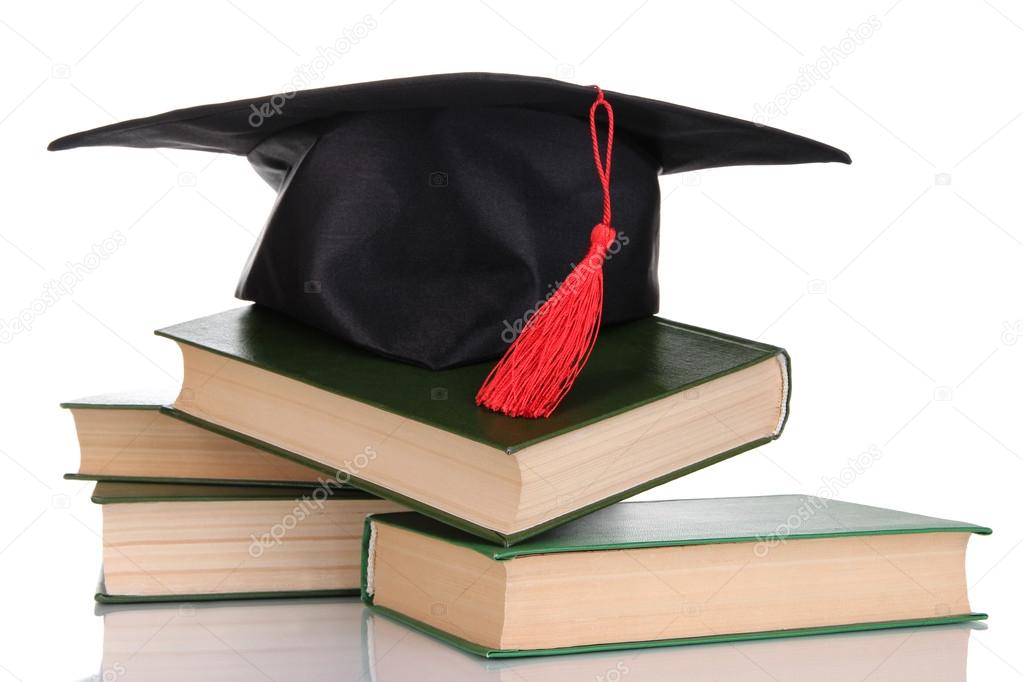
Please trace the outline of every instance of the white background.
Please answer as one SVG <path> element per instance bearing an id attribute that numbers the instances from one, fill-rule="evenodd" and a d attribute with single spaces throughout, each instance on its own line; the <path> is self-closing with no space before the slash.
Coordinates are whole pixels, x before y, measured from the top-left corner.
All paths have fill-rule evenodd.
<path id="1" fill-rule="evenodd" d="M 1007 0 L 953 3 L 916 0 L 846 3 L 667 2 L 578 3 L 470 1 L 442 4 L 407 0 L 313 4 L 216 0 L 199 3 L 130 0 L 104 3 L 6 3 L 0 13 L 0 141 L 3 151 L 0 209 L 0 336 L 0 569 L 4 593 L 0 626 L 0 681 L 81 679 L 99 670 L 103 622 L 92 614 L 91 594 L 100 561 L 99 513 L 88 501 L 90 486 L 60 479 L 78 463 L 71 418 L 57 407 L 59 401 L 134 386 L 174 386 L 181 374 L 177 350 L 151 330 L 237 305 L 232 288 L 274 197 L 242 158 L 175 151 L 92 149 L 47 154 L 46 142 L 66 133 L 173 108 L 280 92 L 302 77 L 311 87 L 419 74 L 479 70 L 557 77 L 747 118 L 780 97 L 788 100 L 769 123 L 846 149 L 854 165 L 732 168 L 663 178 L 661 274 L 663 316 L 787 347 L 794 362 L 792 418 L 781 441 L 648 492 L 649 498 L 806 492 L 990 525 L 996 534 L 972 539 L 967 563 L 973 607 L 991 613 L 988 629 L 971 635 L 969 668 L 972 680 L 1023 678 L 1019 576 L 1023 570 L 1021 371 L 1023 367 L 1023 217 L 1019 152 L 1023 139 L 1023 9 Z M 346 34 L 369 22 L 375 26 L 342 54 L 328 51 Z M 70 274 L 74 286 L 40 305 L 49 283 Z M 124 242 L 97 263 L 89 254 L 111 236 Z M 22 315 L 31 329 L 12 332 L 8 323 Z M 809 69 L 820 62 L 830 69 L 825 79 Z M 843 41 L 860 27 L 870 37 Z"/>

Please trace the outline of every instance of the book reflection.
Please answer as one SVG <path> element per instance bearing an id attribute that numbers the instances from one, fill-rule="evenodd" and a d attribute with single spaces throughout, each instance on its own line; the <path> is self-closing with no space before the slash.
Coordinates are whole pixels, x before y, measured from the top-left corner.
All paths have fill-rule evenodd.
<path id="1" fill-rule="evenodd" d="M 469 655 L 367 610 L 355 599 L 339 599 L 116 606 L 98 606 L 97 611 L 104 619 L 104 647 L 101 680 L 310 680 L 353 681 L 511 680 L 522 682 L 585 679 L 615 682 L 622 680 L 675 679 L 682 673 L 688 680 L 771 681 L 826 679 L 830 682 L 923 679 L 947 682 L 965 680 L 968 643 L 973 624 L 964 624 L 744 642 L 616 651 L 577 655 L 488 660 Z"/>

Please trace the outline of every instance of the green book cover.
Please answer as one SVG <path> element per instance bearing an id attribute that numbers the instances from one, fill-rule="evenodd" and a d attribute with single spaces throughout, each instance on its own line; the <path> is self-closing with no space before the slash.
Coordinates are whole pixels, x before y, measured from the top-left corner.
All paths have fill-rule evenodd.
<path id="1" fill-rule="evenodd" d="M 774 496 L 626 502 L 613 505 L 510 547 L 489 544 L 469 534 L 413 512 L 382 514 L 368 516 L 363 537 L 362 599 L 370 608 L 475 654 L 493 658 L 561 654 L 605 650 L 658 647 L 682 644 L 722 642 L 947 623 L 984 619 L 985 613 L 948 614 L 932 618 L 867 623 L 839 624 L 831 626 L 635 642 L 622 642 L 533 650 L 508 650 L 487 648 L 374 603 L 373 590 L 369 580 L 374 524 L 387 524 L 474 551 L 494 561 L 507 561 L 530 556 L 577 552 L 732 543 L 774 543 L 816 538 L 962 532 L 986 535 L 992 532 L 989 528 L 969 523 L 802 495 L 780 495 Z"/>
<path id="2" fill-rule="evenodd" d="M 474 396 L 495 363 L 488 362 L 444 370 L 431 370 L 383 358 L 353 346 L 268 309 L 255 305 L 232 310 L 158 330 L 156 334 L 249 364 L 447 431 L 510 453 L 707 382 L 785 352 L 781 348 L 655 317 L 604 328 L 584 371 L 555 414 L 546 419 L 511 418 L 474 405 Z"/>
<path id="3" fill-rule="evenodd" d="M 228 601 L 336 597 L 353 597 L 359 594 L 359 589 L 319 590 L 305 590 L 266 592 L 246 592 L 191 594 L 153 595 L 125 595 L 108 593 L 102 577 L 95 588 L 94 598 L 98 604 L 149 604 Z"/>
<path id="4" fill-rule="evenodd" d="M 148 502 L 253 501 L 266 500 L 299 500 L 309 497 L 314 492 L 307 487 L 275 485 L 267 486 L 245 485 L 241 486 L 192 484 L 101 481 L 96 484 L 91 500 L 99 505 Z M 330 484 L 325 499 L 379 499 L 373 495 L 362 490 Z"/>
<path id="5" fill-rule="evenodd" d="M 788 412 L 790 366 L 786 352 L 777 347 L 654 317 L 605 328 L 584 371 L 557 412 L 550 419 L 515 419 L 475 406 L 474 395 L 494 363 L 490 362 L 437 371 L 388 360 L 344 343 L 324 333 L 259 306 L 248 306 L 158 330 L 158 335 L 348 398 L 512 455 L 549 440 L 775 358 L 782 364 L 785 384 L 779 424 L 773 434 L 709 456 L 696 463 L 662 475 L 519 532 L 501 533 L 353 475 L 345 477 L 353 484 L 501 545 L 512 544 L 639 492 L 766 443 L 781 435 Z M 168 414 L 333 475 L 338 471 L 306 455 L 212 422 L 175 407 L 165 410 Z"/>
<path id="6" fill-rule="evenodd" d="M 67 409 L 111 409 L 134 410 L 158 410 L 160 406 L 172 403 L 175 397 L 174 392 L 148 389 L 141 389 L 137 390 L 112 392 L 90 396 L 60 403 L 60 407 Z"/>

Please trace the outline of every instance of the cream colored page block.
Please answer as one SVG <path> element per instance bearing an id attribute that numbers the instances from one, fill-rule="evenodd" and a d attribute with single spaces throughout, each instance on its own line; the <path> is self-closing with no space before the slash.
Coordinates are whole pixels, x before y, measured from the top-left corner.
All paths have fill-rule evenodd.
<path id="1" fill-rule="evenodd" d="M 246 364 L 182 345 L 186 369 L 185 382 L 175 407 L 196 416 L 297 453 L 418 500 L 433 500 L 449 491 L 440 508 L 489 527 L 499 527 L 504 519 L 514 516 L 518 501 L 518 471 L 515 459 L 494 448 L 462 439 L 453 444 L 450 436 L 431 427 L 370 406 Z"/>
<path id="2" fill-rule="evenodd" d="M 81 473 L 93 475 L 152 477 L 244 479 L 259 480 L 316 481 L 319 475 L 315 470 L 172 418 L 153 410 L 109 409 L 72 409 L 82 454 Z"/>
<path id="3" fill-rule="evenodd" d="M 558 647 L 587 642 L 637 641 L 922 618 L 968 613 L 963 556 L 968 533 L 952 533 L 794 540 L 773 547 L 760 558 L 752 542 L 605 552 L 594 563 L 591 552 L 531 557 L 509 561 L 504 648 Z"/>
<path id="4" fill-rule="evenodd" d="M 674 547 L 562 553 L 493 561 L 474 551 L 380 523 L 375 525 L 373 596 L 374 602 L 485 647 L 509 649 L 530 649 L 695 637 L 937 617 L 970 613 L 963 566 L 968 533 L 936 533 L 790 540 L 767 548 L 753 543 L 728 543 Z M 504 614 L 500 627 L 493 623 L 498 614 Z"/>
<path id="5" fill-rule="evenodd" d="M 599 430 L 580 429 L 529 448 L 520 457 L 525 482 L 522 511 L 517 525 L 527 528 L 576 508 L 583 507 L 755 440 L 773 435 L 782 410 L 784 385 L 779 362 L 772 359 L 726 376 L 687 392 L 679 393 L 607 420 Z M 586 469 L 580 469 L 577 463 L 586 457 Z"/>
<path id="6" fill-rule="evenodd" d="M 358 588 L 359 584 L 361 539 L 365 515 L 403 510 L 399 505 L 382 500 L 328 501 L 320 508 L 313 502 L 263 500 L 259 501 L 160 502 L 109 504 L 103 506 L 104 534 L 104 572 L 107 591 L 111 594 L 145 595 Z M 281 540 L 259 541 L 266 533 L 277 534 Z"/>
<path id="7" fill-rule="evenodd" d="M 376 547 L 385 546 L 385 552 L 374 551 L 370 559 L 373 565 L 372 580 L 368 586 L 376 605 L 391 608 L 417 620 L 432 624 L 461 638 L 494 646 L 498 645 L 504 627 L 505 597 L 505 563 L 493 561 L 479 553 L 459 547 L 431 541 L 424 536 L 385 524 L 373 524 Z"/>

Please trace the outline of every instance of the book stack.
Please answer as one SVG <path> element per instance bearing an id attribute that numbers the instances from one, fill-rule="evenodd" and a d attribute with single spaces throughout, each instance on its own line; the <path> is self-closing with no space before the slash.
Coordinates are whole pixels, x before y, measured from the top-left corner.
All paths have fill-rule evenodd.
<path id="1" fill-rule="evenodd" d="M 259 306 L 247 306 L 157 331 L 178 344 L 185 361 L 179 396 L 113 395 L 65 403 L 75 418 L 82 454 L 78 478 L 99 480 L 92 500 L 104 507 L 103 603 L 356 594 L 375 611 L 485 657 L 743 639 L 954 622 L 983 617 L 969 608 L 964 572 L 966 540 L 984 527 L 800 495 L 651 502 L 618 501 L 779 437 L 786 422 L 790 359 L 780 348 L 653 317 L 607 329 L 570 397 L 554 417 L 543 421 L 514 419 L 476 407 L 466 396 L 485 377 L 489 363 L 436 371 L 387 360 Z"/>
<path id="2" fill-rule="evenodd" d="M 114 395 L 67 403 L 78 429 L 83 461 L 75 477 L 98 480 L 93 500 L 103 508 L 104 566 L 99 601 L 156 601 L 358 594 L 371 611 L 484 657 L 505 657 L 767 638 L 974 620 L 966 592 L 965 551 L 969 536 L 991 532 L 982 526 L 800 495 L 646 502 L 624 499 L 779 438 L 789 417 L 791 367 L 788 353 L 774 346 L 657 317 L 658 174 L 716 166 L 849 160 L 841 150 L 774 129 L 670 104 L 543 79 L 489 74 L 455 74 L 289 93 L 281 110 L 251 126 L 260 99 L 183 110 L 69 136 L 50 144 L 53 149 L 106 144 L 244 153 L 280 195 L 237 291 L 250 305 L 158 330 L 181 349 L 184 377 L 176 396 Z M 584 254 L 575 233 L 552 227 L 575 224 L 603 208 Z"/>
<path id="3" fill-rule="evenodd" d="M 74 416 L 81 452 L 79 471 L 64 478 L 98 481 L 91 499 L 103 507 L 103 574 L 95 597 L 105 603 L 188 601 L 267 596 L 358 595 L 362 525 L 367 514 L 404 510 L 401 506 L 330 479 L 315 470 L 173 418 L 161 411 L 173 398 L 138 392 L 97 396 L 61 404 Z"/>
<path id="4" fill-rule="evenodd" d="M 389 360 L 344 344 L 319 331 L 259 306 L 248 306 L 157 331 L 180 345 L 185 377 L 178 396 L 110 395 L 64 403 L 74 416 L 81 449 L 80 471 L 68 477 L 100 480 L 93 499 L 103 506 L 106 542 L 102 599 L 200 599 L 223 595 L 359 590 L 358 563 L 365 514 L 410 509 L 504 547 L 641 491 L 778 437 L 787 415 L 788 358 L 782 349 L 652 317 L 606 330 L 573 394 L 556 416 L 546 420 L 514 419 L 478 408 L 468 397 L 486 375 L 490 362 L 437 372 Z M 629 367 L 629 381 L 621 381 L 622 367 Z"/>

